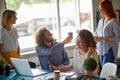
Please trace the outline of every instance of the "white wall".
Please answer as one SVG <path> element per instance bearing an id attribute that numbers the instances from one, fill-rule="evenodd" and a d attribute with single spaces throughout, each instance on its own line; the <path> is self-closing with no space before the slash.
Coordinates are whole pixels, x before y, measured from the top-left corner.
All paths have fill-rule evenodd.
<path id="1" fill-rule="evenodd" d="M 120 10 L 120 6 L 119 3 L 120 5 L 120 0 L 112 0 L 113 5 L 116 10 Z"/>

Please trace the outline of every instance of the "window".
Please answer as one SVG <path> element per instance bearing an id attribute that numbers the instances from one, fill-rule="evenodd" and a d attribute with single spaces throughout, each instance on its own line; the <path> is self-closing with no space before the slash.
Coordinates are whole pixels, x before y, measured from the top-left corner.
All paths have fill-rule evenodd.
<path id="1" fill-rule="evenodd" d="M 17 13 L 17 18 L 18 18 L 16 23 L 15 26 L 18 32 L 19 36 L 19 42 L 22 54 L 27 53 L 30 51 L 34 51 L 35 44 L 34 37 L 34 32 L 42 25 L 47 25 L 49 30 L 53 33 L 53 37 L 55 37 L 57 41 L 61 41 L 65 39 L 67 37 L 68 33 L 69 32 L 73 32 L 73 39 L 71 43 L 74 43 L 77 33 L 76 35 L 76 30 L 79 29 L 87 29 L 91 31 L 92 31 L 92 0 L 4 0 L 6 1 L 6 5 L 8 9 L 11 9 L 16 11 Z M 85 4 L 89 3 L 88 4 L 88 5 Z M 87 2 L 88 1 L 90 2 Z"/>
<path id="2" fill-rule="evenodd" d="M 90 0 L 80 0 L 79 4 L 80 2 L 80 23 L 81 29 L 86 29 L 92 31 L 93 31 L 92 22 L 92 1 Z"/>

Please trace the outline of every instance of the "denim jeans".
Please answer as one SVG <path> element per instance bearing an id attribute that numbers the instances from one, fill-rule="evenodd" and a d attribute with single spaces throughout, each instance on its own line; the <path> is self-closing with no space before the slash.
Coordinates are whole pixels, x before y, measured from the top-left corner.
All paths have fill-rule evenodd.
<path id="1" fill-rule="evenodd" d="M 100 63 L 103 68 L 103 66 L 104 64 L 108 62 L 114 63 L 115 58 L 112 48 L 111 48 L 107 51 L 109 52 L 104 55 L 99 55 Z"/>

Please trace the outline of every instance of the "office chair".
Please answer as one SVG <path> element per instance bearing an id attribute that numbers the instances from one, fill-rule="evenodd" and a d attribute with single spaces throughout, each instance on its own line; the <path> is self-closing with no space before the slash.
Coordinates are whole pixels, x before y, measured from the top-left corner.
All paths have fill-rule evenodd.
<path id="1" fill-rule="evenodd" d="M 116 66 L 117 64 L 117 69 L 116 74 L 119 79 L 120 77 L 120 58 L 116 58 L 115 61 Z"/>

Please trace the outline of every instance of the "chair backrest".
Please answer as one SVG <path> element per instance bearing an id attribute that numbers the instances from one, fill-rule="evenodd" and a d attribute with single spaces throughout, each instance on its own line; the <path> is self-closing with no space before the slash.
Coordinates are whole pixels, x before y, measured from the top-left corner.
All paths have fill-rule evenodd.
<path id="1" fill-rule="evenodd" d="M 118 47 L 117 58 L 120 58 L 120 41 Z"/>
<path id="2" fill-rule="evenodd" d="M 101 79 L 102 78 L 107 78 L 109 76 L 116 76 L 117 66 L 116 64 L 112 63 L 107 63 L 105 64 L 104 64 L 100 74 Z"/>

